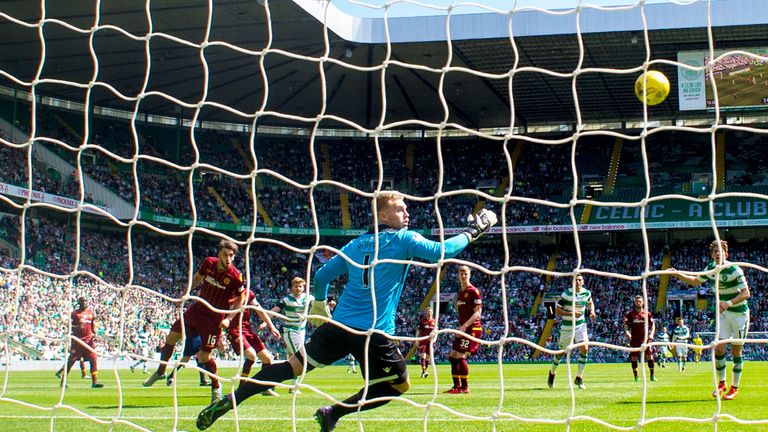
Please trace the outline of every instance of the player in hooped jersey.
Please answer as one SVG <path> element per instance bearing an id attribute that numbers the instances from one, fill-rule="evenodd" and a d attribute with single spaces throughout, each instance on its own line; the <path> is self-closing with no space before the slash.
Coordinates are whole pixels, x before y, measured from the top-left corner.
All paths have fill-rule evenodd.
<path id="1" fill-rule="evenodd" d="M 480 338 L 483 334 L 480 320 L 482 312 L 482 297 L 480 291 L 470 283 L 471 272 L 469 266 L 461 265 L 458 272 L 460 287 L 456 301 L 460 326 L 458 330 L 463 333 L 455 336 L 449 356 L 453 381 L 453 387 L 445 392 L 450 394 L 469 393 L 469 372 L 467 357 L 475 353 L 479 347 L 479 343 L 465 336 L 470 335 L 475 338 Z"/>
<path id="2" fill-rule="evenodd" d="M 584 343 L 589 341 L 585 316 L 589 316 L 591 320 L 596 320 L 595 305 L 590 290 L 586 289 L 584 277 L 579 274 L 574 279 L 574 288 L 568 288 L 562 293 L 557 305 L 555 312 L 561 319 L 561 326 L 558 344 L 559 349 L 564 350 L 572 343 Z M 587 360 L 589 348 L 588 343 L 579 347 L 578 368 L 574 383 L 578 388 L 584 390 L 586 386 L 583 381 L 583 376 Z M 553 355 L 553 363 L 548 375 L 547 386 L 553 388 L 557 369 L 565 354 Z"/>
<path id="3" fill-rule="evenodd" d="M 217 372 L 217 365 L 211 354 L 221 335 L 221 330 L 228 327 L 243 303 L 244 292 L 242 276 L 232 263 L 239 246 L 230 240 L 222 240 L 218 246 L 218 253 L 216 257 L 207 257 L 193 277 L 192 288 L 201 286 L 199 297 L 209 304 L 210 306 L 201 301 L 196 302 L 186 309 L 182 318 L 176 320 L 173 324 L 161 352 L 161 362 L 156 371 L 142 384 L 146 387 L 153 385 L 157 380 L 164 379 L 168 360 L 172 357 L 175 346 L 182 336 L 182 319 L 188 337 L 200 336 L 202 345 L 198 354 L 198 360 L 201 366 L 212 375 L 212 400 L 217 398 L 221 395 L 220 385 L 215 376 Z M 228 314 L 214 311 L 211 307 L 221 310 L 235 309 Z"/>
<path id="4" fill-rule="evenodd" d="M 90 363 L 90 369 L 92 380 L 91 388 L 102 388 L 104 384 L 98 383 L 98 374 L 97 355 L 95 349 L 95 313 L 88 307 L 88 303 L 85 297 L 78 298 L 78 308 L 72 312 L 71 319 L 72 335 L 78 339 L 71 339 L 70 351 L 69 356 L 65 370 L 65 375 L 68 375 L 70 370 L 75 363 L 82 358 L 88 359 Z M 65 377 L 62 377 L 62 385 L 63 385 Z"/>
<path id="5" fill-rule="evenodd" d="M 348 414 L 380 407 L 390 401 L 375 399 L 398 396 L 409 390 L 410 384 L 405 361 L 394 340 L 387 336 L 394 334 L 396 312 L 410 263 L 381 262 L 381 260 L 399 260 L 408 261 L 419 258 L 432 262 L 456 256 L 498 221 L 494 212 L 484 209 L 470 219 L 469 225 L 464 231 L 442 243 L 428 240 L 416 232 L 407 230 L 409 215 L 402 194 L 386 192 L 379 195 L 374 203 L 377 219 L 380 224 L 377 228 L 351 241 L 341 249 L 342 253 L 327 262 L 315 275 L 314 294 L 316 299 L 310 307 L 310 320 L 317 328 L 303 350 L 295 354 L 286 362 L 266 366 L 254 376 L 254 381 L 281 382 L 315 368 L 332 364 L 351 353 L 361 362 L 361 367 L 368 386 L 339 404 L 319 408 L 315 414 L 322 432 L 332 432 L 340 418 Z M 235 392 L 220 399 L 208 406 L 198 416 L 196 425 L 199 430 L 207 429 L 218 418 L 248 398 L 272 386 L 245 382 Z M 333 322 L 327 322 L 330 317 L 326 302 L 330 282 L 344 274 L 348 275 L 347 283 L 334 311 Z M 371 334 L 354 334 L 336 325 L 336 322 L 362 332 L 377 330 Z"/>
<path id="6" fill-rule="evenodd" d="M 428 368 L 432 355 L 432 348 L 430 339 L 426 339 L 418 342 L 418 344 L 421 360 L 421 378 L 428 378 Z M 424 315 L 419 322 L 417 332 L 417 337 L 429 337 L 436 326 L 436 322 L 432 315 L 432 307 L 427 307 L 424 312 Z"/>
<path id="7" fill-rule="evenodd" d="M 718 309 L 719 313 L 719 328 L 718 339 L 735 339 L 731 344 L 731 352 L 733 363 L 731 388 L 726 392 L 726 359 L 727 345 L 722 343 L 715 345 L 715 367 L 718 379 L 718 385 L 712 397 L 722 396 L 724 400 L 732 400 L 736 398 L 741 379 L 743 364 L 742 347 L 747 336 L 750 319 L 750 312 L 747 301 L 751 295 L 749 287 L 741 267 L 728 261 L 729 251 L 728 242 L 721 240 L 716 240 L 710 243 L 710 252 L 712 260 L 704 271 L 711 272 L 719 266 L 723 266 L 719 272 L 696 276 L 677 273 L 671 273 L 674 277 L 690 285 L 699 286 L 707 282 L 712 290 L 717 292 L 719 299 Z"/>
<path id="8" fill-rule="evenodd" d="M 623 322 L 626 336 L 630 341 L 630 347 L 634 348 L 641 347 L 642 344 L 652 342 L 655 336 L 655 322 L 651 314 L 645 306 L 643 297 L 638 295 L 634 299 L 634 307 L 624 317 Z M 650 380 L 656 382 L 653 352 L 650 346 L 646 346 L 644 354 L 650 373 Z M 630 353 L 630 358 L 635 382 L 638 382 L 638 359 L 640 356 L 640 351 L 634 351 Z M 646 320 L 648 326 L 648 330 L 646 334 Z"/>
<path id="9" fill-rule="evenodd" d="M 661 343 L 659 351 L 659 361 L 662 368 L 665 368 L 666 358 L 671 357 L 671 353 L 669 347 L 670 338 L 667 329 L 665 325 L 661 325 L 661 331 L 658 335 L 658 338 Z"/>
<path id="10" fill-rule="evenodd" d="M 282 326 L 283 330 L 282 336 L 285 346 L 287 354 L 290 356 L 302 350 L 306 336 L 306 320 L 300 316 L 306 311 L 307 305 L 311 303 L 315 298 L 307 292 L 306 281 L 300 277 L 294 277 L 291 282 L 290 292 L 278 301 L 277 305 L 271 309 L 273 312 L 280 313 L 286 316 Z M 295 386 L 298 381 L 298 377 L 294 377 L 292 381 L 293 387 L 288 391 L 291 393 L 300 393 L 300 390 Z"/>
<path id="11" fill-rule="evenodd" d="M 672 342 L 675 342 L 687 344 L 690 338 L 690 328 L 686 325 L 683 317 L 676 317 L 676 326 L 673 330 L 672 338 Z M 685 372 L 688 353 L 688 347 L 684 345 L 675 345 L 674 347 L 677 359 L 678 367 L 678 372 Z"/>
<path id="12" fill-rule="evenodd" d="M 139 348 L 142 358 L 137 359 L 135 363 L 131 364 L 129 367 L 132 373 L 135 371 L 135 368 L 141 365 L 143 368 L 143 373 L 148 373 L 148 368 L 146 358 L 149 358 L 149 341 L 151 337 L 152 328 L 151 324 L 146 324 L 143 329 L 137 332 L 132 335 L 132 340 L 135 344 L 135 348 Z"/>

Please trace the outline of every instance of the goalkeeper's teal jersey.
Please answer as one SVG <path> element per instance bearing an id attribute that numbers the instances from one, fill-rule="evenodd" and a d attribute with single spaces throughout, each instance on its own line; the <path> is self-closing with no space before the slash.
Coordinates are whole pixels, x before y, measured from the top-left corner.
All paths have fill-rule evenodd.
<path id="1" fill-rule="evenodd" d="M 746 281 L 743 270 L 737 265 L 730 264 L 720 270 L 719 283 L 715 280 L 717 273 L 709 275 L 699 275 L 697 279 L 703 283 L 708 281 L 712 291 L 719 290 L 719 301 L 726 302 L 737 297 L 741 291 L 747 288 Z M 748 305 L 746 299 L 734 304 L 728 308 L 728 311 L 744 314 L 748 312 Z M 710 271 L 715 269 L 717 265 L 713 260 L 704 271 Z"/>
<path id="2" fill-rule="evenodd" d="M 348 281 L 333 313 L 333 319 L 347 326 L 360 330 L 377 329 L 389 334 L 394 334 L 397 307 L 404 285 L 410 263 L 381 263 L 369 268 L 360 268 L 346 261 L 341 255 L 337 255 L 317 272 L 315 278 L 315 296 L 319 299 L 325 299 L 329 282 L 344 273 L 348 273 Z M 434 262 L 440 259 L 443 248 L 441 243 L 428 240 L 418 233 L 404 229 L 399 230 L 383 228 L 379 232 L 379 249 L 377 259 L 380 261 L 385 259 L 408 260 L 419 258 Z M 375 235 L 370 232 L 353 240 L 340 250 L 357 264 L 367 265 L 372 263 L 375 253 Z M 461 252 L 469 243 L 467 236 L 462 234 L 445 241 L 445 258 L 450 258 Z"/>

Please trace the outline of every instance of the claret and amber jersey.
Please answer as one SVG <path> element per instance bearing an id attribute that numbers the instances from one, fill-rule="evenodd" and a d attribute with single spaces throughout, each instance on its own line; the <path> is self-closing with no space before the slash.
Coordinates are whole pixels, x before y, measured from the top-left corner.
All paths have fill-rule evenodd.
<path id="1" fill-rule="evenodd" d="M 418 337 L 426 336 L 430 335 L 436 326 L 436 322 L 433 318 L 429 318 L 425 316 L 420 321 L 418 327 Z"/>
<path id="2" fill-rule="evenodd" d="M 250 322 L 251 316 L 251 308 L 247 308 L 243 311 L 242 320 L 242 327 L 248 329 L 253 329 Z M 231 320 L 228 328 L 228 332 L 239 332 L 240 327 L 241 323 L 239 317 Z M 244 304 L 250 306 L 255 299 L 255 295 L 253 291 L 249 290 L 248 295 Z"/>
<path id="3" fill-rule="evenodd" d="M 84 310 L 76 310 L 71 313 L 72 325 L 72 331 L 73 335 L 86 342 L 90 341 L 94 335 L 94 324 L 95 316 L 93 312 L 89 307 Z"/>
<path id="4" fill-rule="evenodd" d="M 654 321 L 652 315 L 647 311 L 638 311 L 633 309 L 627 313 L 624 318 L 624 322 L 630 330 L 631 338 L 632 342 L 636 341 L 640 343 L 644 342 L 651 336 L 646 334 L 645 326 L 646 316 L 648 323 L 648 330 L 649 332 Z"/>
<path id="5" fill-rule="evenodd" d="M 202 285 L 199 296 L 204 299 L 212 306 L 218 309 L 225 310 L 230 309 L 234 299 L 241 295 L 244 289 L 241 273 L 231 264 L 223 270 L 219 269 L 219 257 L 208 257 L 202 263 L 197 273 L 202 277 Z M 201 308 L 211 314 L 216 313 L 211 311 L 203 303 L 197 303 Z"/>
<path id="6" fill-rule="evenodd" d="M 457 298 L 457 306 L 459 317 L 459 323 L 463 325 L 468 320 L 471 318 L 475 311 L 475 307 L 482 305 L 482 297 L 480 292 L 476 287 L 469 285 L 463 290 L 459 291 Z M 478 327 L 482 325 L 479 319 L 470 324 L 470 328 Z"/>

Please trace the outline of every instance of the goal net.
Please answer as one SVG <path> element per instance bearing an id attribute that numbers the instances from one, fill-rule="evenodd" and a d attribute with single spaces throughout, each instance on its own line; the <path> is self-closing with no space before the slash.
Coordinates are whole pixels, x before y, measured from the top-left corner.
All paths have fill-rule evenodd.
<path id="1" fill-rule="evenodd" d="M 553 10 L 522 2 L 470 3 L 275 1 L 115 4 L 111 2 L 16 2 L 0 4 L 0 127 L 0 354 L 4 368 L 0 400 L 0 418 L 16 429 L 190 430 L 211 395 L 188 376 L 147 389 L 136 372 L 155 370 L 170 324 L 182 318 L 182 341 L 167 364 L 169 371 L 180 365 L 220 380 L 225 394 L 240 385 L 243 361 L 225 339 L 214 355 L 221 366 L 215 375 L 181 354 L 193 341 L 181 313 L 200 297 L 192 277 L 222 238 L 241 246 L 234 264 L 279 329 L 291 319 L 278 305 L 296 276 L 313 283 L 315 273 L 347 243 L 380 223 L 374 200 L 390 188 L 405 194 L 412 230 L 442 242 L 463 230 L 467 215 L 486 207 L 498 214 L 500 223 L 457 257 L 436 262 L 396 261 L 410 266 L 395 319 L 395 339 L 410 364 L 425 341 L 432 356 L 422 379 L 418 367 L 409 367 L 412 389 L 381 408 L 344 417 L 340 430 L 466 430 L 701 430 L 735 423 L 746 431 L 768 427 L 764 413 L 739 410 L 713 394 L 722 365 L 715 346 L 740 341 L 719 336 L 727 322 L 713 309 L 726 301 L 742 315 L 728 278 L 735 264 L 746 273 L 753 316 L 743 359 L 766 360 L 765 278 L 766 168 L 762 154 L 767 51 L 758 46 L 763 25 L 746 25 L 726 9 L 763 13 L 757 3 L 743 0 L 620 3 L 612 6 L 575 1 Z M 249 400 L 221 420 L 220 429 L 303 430 L 314 427 L 313 411 L 370 385 L 367 353 L 359 362 L 362 375 L 338 376 L 333 368 L 311 371 L 296 382 L 276 383 L 280 398 Z M 670 348 L 701 350 L 703 365 L 690 375 L 699 398 L 678 404 L 650 379 L 645 347 L 661 362 L 669 345 L 657 338 L 631 348 L 622 321 L 638 295 L 656 320 L 644 319 L 644 332 L 674 330 L 674 319 L 681 315 L 703 342 L 672 340 Z M 470 266 L 473 284 L 482 291 L 482 333 L 470 360 L 472 399 L 449 398 L 443 393 L 461 373 L 444 365 L 460 328 L 455 308 L 460 265 Z M 662 70 L 673 84 L 667 100 L 654 108 L 634 96 L 634 80 L 648 70 Z M 83 297 L 95 314 L 93 343 L 80 338 L 70 316 Z M 86 363 L 81 380 L 77 364 L 61 382 L 53 376 L 74 350 L 98 357 L 98 369 Z M 711 240 L 730 240 L 730 261 L 709 269 Z M 437 327 L 426 336 L 414 336 L 426 307 L 433 307 Z M 564 321 L 586 319 L 590 340 L 562 331 Z M 626 362 L 631 353 L 639 357 L 638 385 L 631 382 L 630 369 L 600 364 Z M 261 333 L 267 348 L 280 361 L 289 357 L 284 343 Z M 712 289 L 693 289 L 671 275 L 712 279 Z M 745 364 L 742 398 L 762 387 Z M 591 304 L 573 294 L 582 276 L 597 317 L 589 319 Z M 736 369 L 732 347 L 726 356 L 727 383 Z M 370 272 L 391 261 L 349 263 Z M 334 301 L 342 301 L 343 279 L 328 292 Z M 547 370 L 557 370 L 555 388 L 546 388 Z"/>

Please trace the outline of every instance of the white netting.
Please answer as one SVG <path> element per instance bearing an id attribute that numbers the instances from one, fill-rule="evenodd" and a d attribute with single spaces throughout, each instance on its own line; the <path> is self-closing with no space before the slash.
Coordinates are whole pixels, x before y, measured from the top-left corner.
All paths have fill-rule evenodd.
<path id="1" fill-rule="evenodd" d="M 148 316 L 136 314 L 136 305 L 150 304 L 154 311 L 172 310 L 175 314 L 189 301 L 198 299 L 190 289 L 192 277 L 201 256 L 212 255 L 210 238 L 230 238 L 243 246 L 245 260 L 238 265 L 245 275 L 249 286 L 259 295 L 259 289 L 275 282 L 260 281 L 270 265 L 254 258 L 268 247 L 279 247 L 283 258 L 290 259 L 291 253 L 304 255 L 306 262 L 299 260 L 292 269 L 312 281 L 317 262 L 314 257 L 324 251 L 339 253 L 339 242 L 329 242 L 321 236 L 321 225 L 316 202 L 327 194 L 340 192 L 341 200 L 351 199 L 352 207 L 359 210 L 361 201 L 365 200 L 364 210 L 376 210 L 372 202 L 392 180 L 384 176 L 388 168 L 403 161 L 387 160 L 384 149 L 389 147 L 387 139 L 408 134 L 400 128 L 419 128 L 424 130 L 422 137 L 433 137 L 435 141 L 436 176 L 433 193 L 426 194 L 406 188 L 402 190 L 410 202 L 434 210 L 436 226 L 442 241 L 448 236 L 443 228 L 459 227 L 453 208 L 471 208 L 473 199 L 499 211 L 502 245 L 494 250 L 498 255 L 492 261 L 479 252 L 469 257 L 459 255 L 458 259 L 444 259 L 435 264 L 414 263 L 413 273 L 434 275 L 423 280 L 436 280 L 435 298 L 440 299 L 443 273 L 457 264 L 468 264 L 494 286 L 488 299 L 495 297 L 500 315 L 495 320 L 497 338 L 476 340 L 489 350 L 498 350 L 499 398 L 495 408 L 482 415 L 466 413 L 438 397 L 438 380 L 445 377 L 435 372 L 430 400 L 417 403 L 406 394 L 396 399 L 403 404 L 423 410 L 423 423 L 419 422 L 419 429 L 427 430 L 434 411 L 446 412 L 457 419 L 481 421 L 495 429 L 505 421 L 557 425 L 568 429 L 573 421 L 590 421 L 615 430 L 632 430 L 649 424 L 680 421 L 712 424 L 717 429 L 718 421 L 725 419 L 744 424 L 768 424 L 768 420 L 744 420 L 725 413 L 719 398 L 713 415 L 695 417 L 682 412 L 674 416 L 647 417 L 646 397 L 649 386 L 643 373 L 641 411 L 636 421 L 627 426 L 607 421 L 598 416 L 579 414 L 570 366 L 572 357 L 570 350 L 564 361 L 570 387 L 570 411 L 565 418 L 554 419 L 513 410 L 505 402 L 505 369 L 502 361 L 511 349 L 538 349 L 549 355 L 558 352 L 526 337 L 515 337 L 507 305 L 516 301 L 507 294 L 516 287 L 510 286 L 510 280 L 520 273 L 537 275 L 539 279 L 552 278 L 566 282 L 560 286 L 570 286 L 572 277 L 579 274 L 604 280 L 610 278 L 631 283 L 642 293 L 646 304 L 651 304 L 648 282 L 668 273 L 652 262 L 660 253 L 652 250 L 645 210 L 655 203 L 671 199 L 700 203 L 709 209 L 710 232 L 704 235 L 720 238 L 716 216 L 716 205 L 719 199 L 734 197 L 765 199 L 765 195 L 746 192 L 722 192 L 721 183 L 725 178 L 717 177 L 718 132 L 735 131 L 759 135 L 765 132 L 761 129 L 724 124 L 716 91 L 713 116 L 700 127 L 672 125 L 671 120 L 660 126 L 650 120 L 645 106 L 639 133 L 628 133 L 589 127 L 582 115 L 580 99 L 584 97 L 579 88 L 579 77 L 597 74 L 636 76 L 643 71 L 667 65 L 707 73 L 713 87 L 723 78 L 724 72 L 714 70 L 715 60 L 725 58 L 726 54 L 715 55 L 715 41 L 711 24 L 713 4 L 709 1 L 678 2 L 681 10 L 704 7 L 708 24 L 706 29 L 710 55 L 705 65 L 693 66 L 666 59 L 655 58 L 652 54 L 652 37 L 649 33 L 645 12 L 645 2 L 618 7 L 595 6 L 580 2 L 576 8 L 556 11 L 511 5 L 511 9 L 495 9 L 482 5 L 454 3 L 447 7 L 404 1 L 375 7 L 355 2 L 359 6 L 374 10 L 383 10 L 383 37 L 385 41 L 380 63 L 363 67 L 344 59 L 351 57 L 353 47 L 346 47 L 345 58 L 330 55 L 335 48 L 329 22 L 337 13 L 330 2 L 302 2 L 305 7 L 324 17 L 323 52 L 288 51 L 274 44 L 269 2 L 262 7 L 249 2 L 248 7 L 258 7 L 265 18 L 266 39 L 263 45 L 255 48 L 250 42 L 235 43 L 225 34 L 214 34 L 212 23 L 218 5 L 212 1 L 205 5 L 208 19 L 194 38 L 186 39 L 175 34 L 155 30 L 154 3 L 148 1 L 142 10 L 128 12 L 145 16 L 146 32 L 129 30 L 111 22 L 101 23 L 102 2 L 96 2 L 92 8 L 93 21 L 71 24 L 78 21 L 48 17 L 47 10 L 51 2 L 42 1 L 37 18 L 17 17 L 0 9 L 5 28 L 20 32 L 35 32 L 39 34 L 40 61 L 33 76 L 23 79 L 12 69 L 0 69 L 0 74 L 6 82 L 5 94 L 29 103 L 29 121 L 27 125 L 7 121 L 3 126 L 2 146 L 4 152 L 17 151 L 24 152 L 25 160 L 17 163 L 26 170 L 21 180 L 27 187 L 27 194 L 32 197 L 39 171 L 33 162 L 49 152 L 44 145 L 73 155 L 75 171 L 70 183 L 75 185 L 74 202 L 68 205 L 34 196 L 20 204 L 1 194 L 4 211 L 18 219 L 18 240 L 20 259 L 7 261 L 15 265 L 2 268 L 3 275 L 15 287 L 2 293 L 6 304 L 3 330 L 6 368 L 5 380 L 0 400 L 38 410 L 51 418 L 50 428 L 53 429 L 62 408 L 91 422 L 109 425 L 122 425 L 139 430 L 156 429 L 140 421 L 123 417 L 123 389 L 120 385 L 120 376 L 126 372 L 119 358 L 152 360 L 136 353 L 130 341 L 135 326 Z M 68 389 L 62 389 L 56 405 L 42 405 L 14 396 L 9 383 L 13 382 L 11 352 L 20 346 L 13 341 L 46 341 L 45 345 L 57 344 L 67 353 L 71 332 L 66 308 L 60 312 L 60 316 L 37 323 L 29 323 L 23 306 L 31 303 L 23 287 L 29 284 L 44 284 L 52 291 L 59 288 L 64 290 L 53 294 L 53 300 L 69 306 L 81 295 L 97 298 L 103 306 L 99 319 L 112 320 L 115 333 L 105 335 L 97 350 L 104 360 L 110 360 L 111 369 L 117 377 L 118 401 L 116 413 L 108 419 L 89 411 L 76 408 L 66 400 Z M 613 138 L 639 144 L 645 189 L 638 200 L 610 201 L 610 206 L 618 208 L 643 209 L 638 214 L 642 246 L 638 248 L 643 260 L 634 274 L 617 273 L 610 265 L 601 270 L 585 264 L 580 235 L 584 233 L 578 211 L 587 206 L 602 206 L 605 202 L 580 198 L 582 186 L 577 167 L 578 143 L 596 137 Z M 650 165 L 646 142 L 650 137 L 670 131 L 709 135 L 711 146 L 711 185 L 700 197 L 674 193 L 652 194 Z M 455 11 L 472 7 L 507 18 L 509 27 L 509 47 L 515 55 L 511 66 L 500 72 L 487 72 L 482 70 L 455 66 L 454 51 L 451 28 Z M 626 69 L 584 67 L 586 56 L 581 28 L 581 16 L 586 13 L 610 15 L 629 10 L 638 11 L 641 20 L 646 62 Z M 568 132 L 554 139 L 517 128 L 520 123 L 516 113 L 514 81 L 525 74 L 542 74 L 548 77 L 570 81 L 576 117 Z M 574 70 L 566 71 L 519 65 L 520 57 L 513 22 L 519 15 L 530 12 L 574 18 L 578 56 Z M 388 14 L 391 9 L 404 4 L 414 5 L 445 13 L 444 25 L 447 50 L 444 64 L 431 66 L 403 60 L 393 55 L 393 41 L 400 41 L 399 37 L 390 33 Z M 512 249 L 521 245 L 513 245 L 509 238 L 517 221 L 511 215 L 521 206 L 530 209 L 546 209 L 551 212 L 567 212 L 567 220 L 561 221 L 565 232 L 573 232 L 573 252 L 561 267 L 547 268 L 547 261 L 526 260 Z M 466 123 L 454 121 L 457 104 L 445 94 L 459 89 L 448 86 L 449 74 L 466 74 L 474 78 L 506 82 L 505 88 L 509 101 L 509 122 L 498 126 L 502 132 L 477 129 Z M 462 169 L 455 166 L 458 158 L 443 158 L 449 151 L 444 139 L 457 134 L 469 136 L 497 149 L 495 164 L 502 166 L 501 177 L 506 177 L 508 186 L 503 194 L 468 188 L 451 188 L 445 180 L 443 173 Z M 567 153 L 567 167 L 572 181 L 564 187 L 572 192 L 566 200 L 554 200 L 526 194 L 515 181 L 515 146 L 528 148 L 539 146 L 555 147 Z M 234 52 L 258 66 L 249 73 L 261 84 L 260 99 L 251 94 L 247 95 L 260 100 L 255 109 L 245 111 L 210 98 L 208 91 L 224 84 L 215 81 L 208 68 L 216 61 L 208 59 L 218 49 Z M 387 73 L 396 68 L 400 70 L 424 72 L 436 77 L 433 88 L 442 111 L 437 119 L 422 120 L 412 106 L 413 117 L 406 120 L 390 121 L 387 101 L 395 96 L 389 90 L 392 86 Z M 340 181 L 326 175 L 324 161 L 328 160 L 328 141 L 325 137 L 334 133 L 343 136 L 345 128 L 372 141 L 373 171 L 367 180 L 370 187 Z M 270 62 L 295 60 L 317 67 L 320 98 L 318 109 L 309 112 L 304 108 L 289 112 L 280 109 L 287 101 L 270 104 L 270 88 L 290 78 L 268 74 Z M 329 80 L 329 71 L 334 68 L 370 74 L 380 80 L 380 94 L 376 94 L 372 85 L 367 96 L 380 101 L 378 121 L 375 114 L 368 114 L 368 126 L 329 112 L 328 107 L 336 92 L 343 91 L 343 82 Z M 258 132 L 262 121 L 268 125 L 272 122 L 293 125 L 308 133 L 304 170 L 304 175 L 264 167 L 263 161 L 275 156 L 256 154 L 259 146 L 269 147 L 270 143 L 256 144 L 263 139 Z M 116 53 L 101 54 L 94 40 L 101 34 L 110 34 L 142 47 L 146 73 L 141 80 L 130 85 L 101 78 L 100 55 L 121 55 Z M 93 70 L 92 75 L 84 81 L 48 77 L 47 65 L 57 57 L 47 51 L 47 35 L 49 30 L 75 34 L 85 38 Z M 161 54 L 170 58 L 188 56 L 200 62 L 202 70 L 202 87 L 185 92 L 153 90 L 151 85 L 153 65 L 165 61 L 153 49 L 152 44 L 173 44 L 176 49 Z M 234 221 L 250 228 L 240 231 L 223 231 L 199 217 L 201 212 L 211 212 L 203 196 L 209 185 L 215 189 L 218 184 L 206 183 L 200 172 L 234 182 L 241 182 L 240 195 L 220 197 L 225 202 L 250 201 L 240 219 L 231 211 Z M 111 170 L 129 167 L 132 191 L 126 201 L 133 205 L 130 212 L 119 218 L 114 215 L 115 206 L 106 201 L 97 206 L 97 200 L 88 196 L 100 190 L 92 184 L 99 170 L 89 170 L 87 159 L 93 157 L 108 158 Z M 207 113 L 219 111 L 240 120 L 239 127 L 232 122 L 232 130 L 249 133 L 246 145 L 237 147 L 247 169 L 241 170 L 205 160 L 218 150 L 206 148 L 205 124 L 211 128 L 225 129 L 225 123 L 205 120 Z M 185 158 L 178 155 L 173 161 L 155 147 L 163 139 L 147 137 L 145 126 L 154 115 L 152 108 L 170 115 L 164 118 L 171 122 L 176 120 L 188 130 L 189 140 Z M 106 226 L 126 238 L 125 260 L 121 263 L 125 280 L 105 277 L 98 265 L 100 253 L 109 250 L 109 236 L 101 238 L 88 233 L 94 222 L 83 217 L 84 212 L 99 214 Z M 67 134 L 49 133 L 52 128 L 44 124 L 41 114 L 46 106 L 66 107 L 77 109 L 84 128 L 78 133 L 83 141 L 77 142 L 62 137 Z M 273 217 L 292 212 L 304 214 L 301 227 L 307 229 L 299 240 L 267 234 L 256 229 L 265 225 L 265 217 Z M 124 107 L 132 104 L 128 130 L 122 131 L 114 129 L 96 132 L 93 114 L 109 115 L 110 103 L 93 101 L 97 94 L 120 103 Z M 178 249 L 187 253 L 179 262 L 186 265 L 186 274 L 162 275 L 163 250 L 147 233 L 159 234 Z M 186 213 L 186 221 L 174 218 L 174 214 L 160 214 L 153 219 L 141 218 L 140 207 L 149 203 L 162 207 L 162 201 L 175 193 L 185 195 L 189 208 L 171 208 Z M 179 413 L 178 387 L 173 387 L 173 405 L 167 407 L 160 417 L 171 421 L 171 429 L 187 428 L 188 419 Z M 70 89 L 72 94 L 81 94 L 84 103 L 74 105 L 64 98 L 43 98 L 38 89 L 64 87 Z M 441 309 L 437 306 L 438 330 L 431 339 L 444 345 L 457 331 L 440 321 Z M 68 214 L 71 219 L 54 230 L 45 227 L 45 212 Z M 145 171 L 170 172 L 168 184 L 149 183 L 140 180 Z M 52 235 L 62 245 L 73 245 L 56 250 L 55 265 L 50 263 L 50 257 L 29 256 L 50 253 L 53 248 L 43 240 Z M 273 193 L 272 200 L 265 196 L 262 183 L 267 179 L 294 192 Z M 292 193 L 309 197 L 303 205 L 282 207 L 273 201 L 294 199 Z M 595 341 L 589 343 L 590 347 L 629 352 L 627 347 L 611 343 Z M 121 135 L 128 145 L 124 147 L 97 142 L 96 135 L 108 142 L 111 135 Z M 177 293 L 145 281 L 168 276 L 168 280 L 157 281 L 158 285 L 171 286 L 181 283 L 186 289 Z M 338 402 L 334 392 L 310 385 L 302 385 L 303 389 L 318 392 L 330 400 Z M 301 89 L 310 84 L 289 80 L 287 87 L 297 91 L 291 98 L 301 98 Z M 764 266 L 739 260 L 739 266 L 763 272 L 768 271 Z M 295 397 L 290 408 L 292 427 L 297 430 L 297 408 Z M 760 56 L 744 51 L 734 51 L 727 54 L 762 60 Z M 375 255 L 368 268 L 373 269 L 381 263 L 402 261 L 379 260 Z M 404 332 L 397 335 L 397 339 L 404 342 L 416 341 Z M 366 416 L 356 417 L 360 428 L 367 427 Z M 237 383 L 238 377 L 221 376 L 230 383 Z M 180 81 L 184 81 L 184 66 L 177 71 Z M 47 164 L 56 164 L 54 157 L 45 156 Z M 343 147 L 332 155 L 343 158 Z M 284 151 L 278 142 L 272 153 Z M 711 350 L 717 338 L 702 348 Z M 765 345 L 765 338 L 749 341 Z M 49 297 L 39 297 L 36 302 L 50 301 Z M 227 76 L 234 82 L 247 78 Z M 157 114 L 155 121 L 160 123 L 162 114 Z M 398 97 L 408 98 L 401 89 Z M 339 126 L 335 133 L 328 125 Z M 160 225 L 161 221 L 177 225 Z M 455 156 L 472 157 L 470 153 Z M 358 267 L 366 267 L 359 263 L 353 263 Z M 175 138 L 170 133 L 166 140 Z M 87 254 L 84 247 L 92 248 Z M 277 230 L 270 234 L 283 234 Z M 260 207 L 269 209 L 262 213 Z M 450 218 L 451 224 L 443 223 Z"/>

